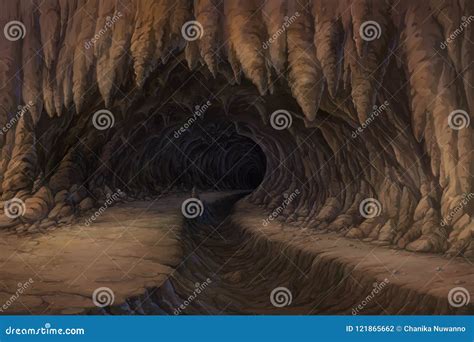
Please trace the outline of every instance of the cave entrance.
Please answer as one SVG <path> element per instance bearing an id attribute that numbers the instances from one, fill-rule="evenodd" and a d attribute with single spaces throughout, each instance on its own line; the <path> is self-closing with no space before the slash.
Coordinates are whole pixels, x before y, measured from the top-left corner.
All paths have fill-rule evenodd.
<path id="1" fill-rule="evenodd" d="M 139 188 L 159 192 L 163 190 L 188 191 L 194 188 L 200 192 L 205 191 L 253 190 L 262 182 L 266 171 L 266 156 L 258 143 L 244 133 L 238 131 L 237 124 L 228 120 L 213 120 L 210 116 L 188 124 L 185 118 L 169 127 L 167 132 L 157 135 L 151 139 L 145 139 L 140 150 L 139 175 L 135 178 L 140 180 Z"/>
<path id="2" fill-rule="evenodd" d="M 239 134 L 234 123 L 229 121 L 201 121 L 193 124 L 178 136 L 174 134 L 164 152 L 166 159 L 173 160 L 174 174 L 179 175 L 177 179 L 169 179 L 175 181 L 180 188 L 187 189 L 195 187 L 199 190 L 214 190 L 218 191 L 231 190 L 253 190 L 262 182 L 266 169 L 266 157 L 258 143 L 246 136 Z"/>

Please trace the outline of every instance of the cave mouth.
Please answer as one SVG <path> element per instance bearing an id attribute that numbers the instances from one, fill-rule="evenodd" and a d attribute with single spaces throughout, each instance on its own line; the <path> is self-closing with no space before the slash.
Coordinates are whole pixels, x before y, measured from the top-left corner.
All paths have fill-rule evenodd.
<path id="1" fill-rule="evenodd" d="M 263 180 L 266 170 L 266 157 L 259 144 L 247 136 L 237 133 L 236 124 L 228 120 L 207 118 L 203 115 L 195 121 L 186 120 L 170 127 L 164 132 L 151 139 L 145 141 L 137 153 L 143 155 L 143 160 L 140 173 L 148 175 L 147 179 L 158 179 L 159 181 L 152 184 L 143 181 L 144 187 L 149 190 L 153 189 L 159 192 L 171 190 L 189 191 L 193 189 L 201 191 L 254 190 Z M 136 193 L 134 189 L 130 187 L 129 192 Z M 128 188 L 128 183 L 122 185 Z"/>

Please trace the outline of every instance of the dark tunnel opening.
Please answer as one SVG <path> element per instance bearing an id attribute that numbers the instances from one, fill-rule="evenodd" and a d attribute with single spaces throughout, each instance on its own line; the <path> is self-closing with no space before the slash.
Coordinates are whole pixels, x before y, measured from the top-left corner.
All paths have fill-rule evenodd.
<path id="1" fill-rule="evenodd" d="M 224 120 L 205 122 L 196 122 L 183 131 L 179 131 L 180 127 L 171 127 L 172 135 L 165 134 L 162 142 L 163 148 L 160 152 L 162 159 L 168 161 L 168 167 L 163 171 L 160 167 L 159 174 L 165 183 L 172 185 L 180 189 L 187 190 L 194 188 L 201 190 L 211 190 L 220 191 L 232 189 L 247 190 L 253 190 L 262 182 L 266 169 L 266 157 L 260 146 L 252 139 L 238 133 L 234 123 Z"/>

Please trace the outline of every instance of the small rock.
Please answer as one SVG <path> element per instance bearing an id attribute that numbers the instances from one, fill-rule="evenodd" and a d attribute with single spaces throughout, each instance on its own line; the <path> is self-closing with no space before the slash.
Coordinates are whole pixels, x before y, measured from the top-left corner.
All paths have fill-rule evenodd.
<path id="1" fill-rule="evenodd" d="M 39 231 L 36 225 L 32 226 L 29 228 L 28 229 L 28 233 L 35 233 Z"/>
<path id="2" fill-rule="evenodd" d="M 439 272 L 441 272 L 443 269 L 442 268 L 438 266 L 437 268 L 436 266 L 436 271 Z"/>
<path id="3" fill-rule="evenodd" d="M 54 202 L 56 203 L 60 203 L 65 202 L 69 194 L 67 190 L 60 190 L 54 197 Z"/>
<path id="4" fill-rule="evenodd" d="M 17 227 L 16 230 L 17 233 L 21 233 L 27 231 L 27 228 L 26 227 L 22 225 L 22 226 Z"/>
<path id="5" fill-rule="evenodd" d="M 94 201 L 92 198 L 88 197 L 84 198 L 79 204 L 79 208 L 81 211 L 85 211 L 93 208 L 94 206 Z"/>

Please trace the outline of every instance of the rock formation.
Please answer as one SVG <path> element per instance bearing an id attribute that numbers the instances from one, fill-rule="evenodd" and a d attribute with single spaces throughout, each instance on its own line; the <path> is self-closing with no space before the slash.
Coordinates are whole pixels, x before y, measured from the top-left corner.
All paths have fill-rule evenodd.
<path id="1" fill-rule="evenodd" d="M 0 128 L 0 164 L 2 208 L 17 198 L 24 203 L 24 215 L 0 215 L 0 226 L 5 229 L 50 218 L 57 221 L 92 205 L 90 198 L 98 202 L 117 187 L 131 194 L 178 186 L 172 182 L 188 167 L 197 167 L 179 178 L 179 184 L 209 188 L 222 177 L 221 188 L 254 186 L 248 180 L 267 168 L 262 182 L 246 200 L 269 212 L 297 189 L 299 194 L 278 218 L 306 228 L 341 232 L 345 236 L 414 251 L 444 253 L 455 256 L 474 257 L 474 131 L 470 121 L 474 108 L 474 3 L 469 0 L 352 0 L 199 0 L 195 1 L 145 0 L 23 0 L 3 2 L 0 24 L 5 29 L 0 41 Z M 245 162 L 231 176 L 223 173 L 243 157 Z M 226 146 L 208 150 L 214 139 Z M 214 170 L 204 175 L 195 170 Z"/>

